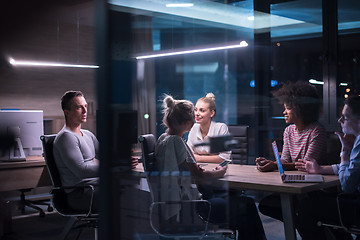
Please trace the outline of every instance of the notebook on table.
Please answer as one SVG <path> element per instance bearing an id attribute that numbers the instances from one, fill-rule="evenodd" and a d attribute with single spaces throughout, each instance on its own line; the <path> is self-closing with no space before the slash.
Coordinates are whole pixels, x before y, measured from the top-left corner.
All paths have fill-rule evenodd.
<path id="1" fill-rule="evenodd" d="M 273 151 L 276 159 L 281 178 L 284 183 L 295 182 L 305 183 L 306 182 L 323 182 L 323 176 L 318 174 L 293 174 L 289 175 L 285 174 L 283 168 L 276 142 L 277 141 L 273 141 L 272 144 Z"/>

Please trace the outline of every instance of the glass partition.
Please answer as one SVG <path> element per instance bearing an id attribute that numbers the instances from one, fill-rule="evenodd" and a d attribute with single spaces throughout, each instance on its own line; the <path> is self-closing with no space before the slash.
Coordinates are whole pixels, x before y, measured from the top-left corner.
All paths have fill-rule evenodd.
<path id="1" fill-rule="evenodd" d="M 360 14 L 359 16 L 360 8 L 360 3 L 356 1 L 338 1 L 338 12 L 339 50 L 339 58 L 338 65 L 339 69 L 338 86 L 338 98 L 340 99 L 339 108 L 342 106 L 342 100 L 351 94 L 359 94 L 360 87 L 359 78 L 360 69 L 359 65 L 360 53 L 360 47 L 358 43 L 360 36 Z"/>
<path id="2" fill-rule="evenodd" d="M 345 94 L 358 91 L 358 48 L 355 44 L 358 34 L 357 8 L 350 8 L 350 2 L 311 0 L 277 1 L 248 0 L 242 1 L 186 1 L 186 6 L 169 6 L 167 1 L 157 0 L 110 0 L 107 5 L 108 15 L 110 60 L 108 65 L 110 76 L 105 84 L 100 82 L 99 86 L 108 85 L 109 92 L 100 90 L 108 100 L 111 118 L 118 120 L 110 123 L 121 129 L 119 122 L 127 124 L 133 128 L 132 121 L 118 121 L 124 112 L 130 112 L 137 115 L 137 135 L 152 133 L 157 138 L 166 130 L 162 123 L 161 100 L 164 94 L 169 94 L 178 99 L 186 99 L 193 102 L 211 92 L 215 94 L 217 107 L 216 121 L 232 125 L 249 125 L 248 137 L 249 145 L 249 163 L 254 164 L 255 157 L 262 156 L 272 157 L 270 144 L 272 140 L 282 141 L 282 135 L 286 125 L 283 116 L 283 108 L 272 96 L 271 92 L 283 83 L 299 81 L 308 82 L 316 87 L 324 102 L 323 114 L 320 120 L 330 134 L 338 127 L 336 117 Z M 139 232 L 138 226 L 134 226 L 132 234 L 138 239 L 146 239 L 145 233 Z M 131 195 L 133 207 L 146 198 L 136 194 Z M 116 152 L 116 144 L 109 141 L 109 152 Z M 123 220 L 123 209 L 119 209 L 119 218 Z M 136 143 L 137 154 L 141 154 L 140 145 Z M 145 214 L 146 210 L 139 208 L 139 214 Z M 121 131 L 117 131 L 117 140 L 121 137 Z M 118 113 L 117 118 L 113 118 L 113 112 Z M 108 129 L 110 140 L 113 133 Z M 145 216 L 142 223 L 148 223 Z M 339 49 L 336 45 L 339 36 Z M 124 195 L 111 196 L 115 198 Z"/>
<path id="3" fill-rule="evenodd" d="M 280 133 L 272 133 L 272 131 L 281 131 L 285 125 L 282 119 L 282 107 L 271 99 L 271 90 L 281 83 L 289 81 L 322 81 L 322 9 L 321 0 L 280 2 L 272 4 L 260 1 L 254 6 L 254 1 L 224 2 L 202 1 L 187 7 L 169 7 L 162 1 L 138 1 L 134 2 L 116 0 L 108 2 L 111 14 L 110 23 L 112 30 L 113 55 L 122 53 L 121 39 L 125 37 L 129 45 L 126 53 L 136 64 L 133 75 L 135 96 L 134 107 L 138 112 L 140 132 L 151 132 L 158 136 L 164 132 L 159 100 L 164 93 L 196 102 L 200 98 L 211 92 L 215 94 L 217 107 L 216 121 L 223 122 L 229 125 L 250 125 L 250 135 L 252 139 L 249 152 L 253 160 L 258 153 L 264 154 L 259 146 L 268 143 L 256 142 L 256 136 L 266 128 L 266 138 L 272 138 Z M 221 50 L 202 51 L 203 49 L 227 47 L 241 42 L 246 41 L 247 47 Z M 121 32 L 120 15 L 129 21 L 125 35 L 115 35 Z M 257 119 L 259 114 L 263 116 L 261 121 L 266 123 L 261 125 Z M 268 72 L 263 77 L 257 77 L 261 72 Z M 320 94 L 322 94 L 322 85 L 318 85 Z M 184 54 L 177 54 L 182 51 L 188 51 Z M 265 92 L 256 89 L 263 89 L 266 85 Z M 256 36 L 262 40 L 253 40 Z M 259 64 L 255 64 L 255 57 Z"/>

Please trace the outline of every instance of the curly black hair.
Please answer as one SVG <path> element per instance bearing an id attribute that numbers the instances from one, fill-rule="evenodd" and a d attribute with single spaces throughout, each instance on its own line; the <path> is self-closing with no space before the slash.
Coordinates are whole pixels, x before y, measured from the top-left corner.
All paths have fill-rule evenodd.
<path id="1" fill-rule="evenodd" d="M 291 82 L 283 84 L 280 89 L 276 90 L 272 92 L 273 96 L 278 99 L 281 104 L 285 104 L 293 109 L 296 117 L 300 119 L 303 123 L 307 125 L 312 123 L 318 121 L 322 107 L 322 102 L 317 91 L 315 87 L 305 82 L 297 81 L 299 82 Z"/>

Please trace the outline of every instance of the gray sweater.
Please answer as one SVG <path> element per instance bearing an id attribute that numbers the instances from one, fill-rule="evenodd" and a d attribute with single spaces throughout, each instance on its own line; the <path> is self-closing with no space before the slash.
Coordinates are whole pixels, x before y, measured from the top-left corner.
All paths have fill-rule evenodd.
<path id="1" fill-rule="evenodd" d="M 98 154 L 99 143 L 94 134 L 87 130 L 80 129 L 83 135 L 83 137 L 73 132 L 65 126 L 57 135 L 54 142 L 54 156 L 63 186 L 72 186 L 86 182 L 88 178 L 98 177 L 98 171 L 99 165 L 94 160 Z"/>

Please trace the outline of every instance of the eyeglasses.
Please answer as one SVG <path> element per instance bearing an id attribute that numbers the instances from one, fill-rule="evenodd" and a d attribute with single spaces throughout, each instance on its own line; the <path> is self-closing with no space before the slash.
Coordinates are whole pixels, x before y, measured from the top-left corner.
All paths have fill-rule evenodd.
<path id="1" fill-rule="evenodd" d="M 348 121 L 351 119 L 343 115 L 341 115 L 338 120 L 338 121 L 343 122 Z"/>

